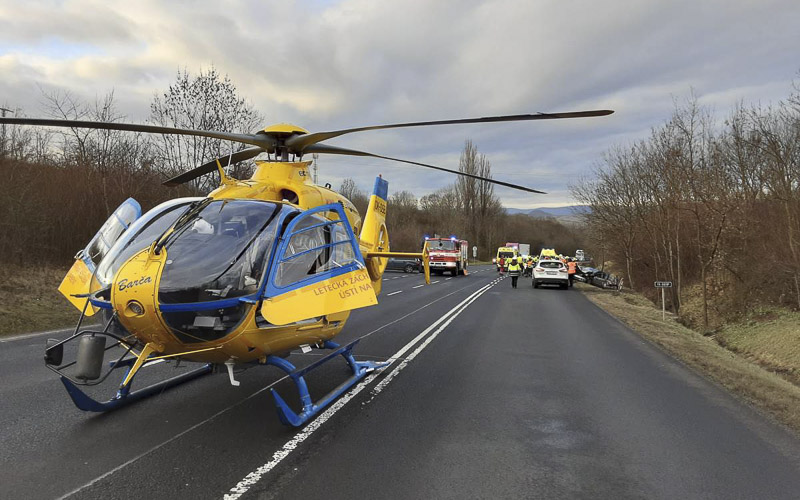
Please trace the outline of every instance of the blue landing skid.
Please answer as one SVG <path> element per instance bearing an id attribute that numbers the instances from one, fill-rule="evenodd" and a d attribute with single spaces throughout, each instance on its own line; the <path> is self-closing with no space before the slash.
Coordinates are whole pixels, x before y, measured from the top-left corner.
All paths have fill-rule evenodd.
<path id="1" fill-rule="evenodd" d="M 115 409 L 141 399 L 161 392 L 167 389 L 189 381 L 200 376 L 211 373 L 213 367 L 210 363 L 199 368 L 175 377 L 157 383 L 130 393 L 133 379 L 125 386 L 121 386 L 114 398 L 104 402 L 99 402 L 87 395 L 75 384 L 63 376 L 60 377 L 68 393 L 77 407 L 82 411 L 103 412 Z M 120 362 L 117 366 L 131 365 L 133 360 L 125 360 L 130 362 Z"/>
<path id="2" fill-rule="evenodd" d="M 343 347 L 331 341 L 325 341 L 324 348 L 333 349 L 331 353 L 317 361 L 299 370 L 285 359 L 275 356 L 268 356 L 266 363 L 282 370 L 293 380 L 298 390 L 303 409 L 299 415 L 292 410 L 274 389 L 269 389 L 275 401 L 280 421 L 284 424 L 296 427 L 300 427 L 322 410 L 326 406 L 345 392 L 372 371 L 388 366 L 391 362 L 355 361 L 351 353 L 352 348 L 358 343 L 360 338 Z M 321 399 L 317 404 L 313 404 L 306 382 L 302 376 L 338 355 L 342 355 L 347 361 L 353 372 L 352 376 Z"/>

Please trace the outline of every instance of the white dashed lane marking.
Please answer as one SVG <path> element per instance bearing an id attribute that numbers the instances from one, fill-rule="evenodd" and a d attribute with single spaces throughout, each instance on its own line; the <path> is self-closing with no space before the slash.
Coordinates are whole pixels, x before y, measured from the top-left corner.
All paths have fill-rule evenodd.
<path id="1" fill-rule="evenodd" d="M 387 296 L 391 296 L 397 294 L 402 293 L 402 290 L 398 291 L 397 291 L 387 294 Z"/>

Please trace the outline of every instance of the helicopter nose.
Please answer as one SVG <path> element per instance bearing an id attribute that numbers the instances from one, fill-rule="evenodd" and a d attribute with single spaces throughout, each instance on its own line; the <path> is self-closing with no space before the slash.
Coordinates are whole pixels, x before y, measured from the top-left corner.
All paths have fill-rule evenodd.
<path id="1" fill-rule="evenodd" d="M 145 250 L 134 256 L 121 266 L 115 277 L 112 287 L 111 301 L 119 320 L 126 329 L 142 341 L 164 345 L 169 342 L 169 334 L 159 319 L 157 305 L 157 288 L 160 272 L 167 257 L 165 249 L 157 255 Z"/>

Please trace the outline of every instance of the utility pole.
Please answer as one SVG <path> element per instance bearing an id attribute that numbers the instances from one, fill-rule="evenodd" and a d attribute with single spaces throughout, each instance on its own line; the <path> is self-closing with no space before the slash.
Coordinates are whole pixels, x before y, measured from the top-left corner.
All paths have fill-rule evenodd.
<path id="1" fill-rule="evenodd" d="M 4 122 L 2 125 L 2 142 L 0 142 L 0 156 L 5 156 L 6 150 L 6 125 Z M 2 117 L 5 118 L 7 112 L 15 113 L 14 111 L 8 108 L 0 107 L 0 111 L 2 112 Z"/>
<path id="2" fill-rule="evenodd" d="M 318 154 L 313 152 L 312 156 L 313 160 L 313 166 L 312 164 L 313 172 L 313 184 L 317 184 L 318 180 L 317 175 L 318 171 L 317 164 Z"/>

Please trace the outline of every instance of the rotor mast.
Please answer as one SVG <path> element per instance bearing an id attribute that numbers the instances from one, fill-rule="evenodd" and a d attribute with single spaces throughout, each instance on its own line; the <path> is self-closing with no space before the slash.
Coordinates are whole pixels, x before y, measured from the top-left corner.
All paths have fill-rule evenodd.
<path id="1" fill-rule="evenodd" d="M 272 125 L 263 129 L 262 133 L 276 139 L 276 143 L 274 149 L 276 161 L 285 162 L 289 162 L 289 155 L 293 154 L 299 157 L 298 159 L 302 160 L 302 153 L 297 153 L 290 150 L 290 146 L 287 145 L 287 139 L 294 136 L 300 135 L 304 135 L 309 133 L 306 129 L 292 124 L 284 123 Z"/>

